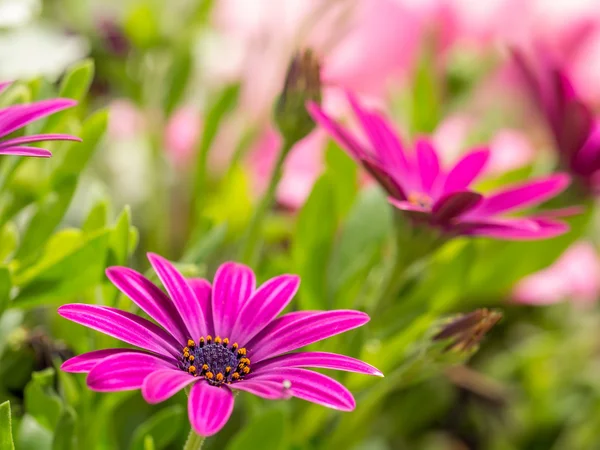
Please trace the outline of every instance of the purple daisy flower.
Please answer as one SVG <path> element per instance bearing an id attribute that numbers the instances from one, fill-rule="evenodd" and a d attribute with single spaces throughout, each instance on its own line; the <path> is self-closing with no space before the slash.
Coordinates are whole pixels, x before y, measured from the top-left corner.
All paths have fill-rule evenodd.
<path id="1" fill-rule="evenodd" d="M 69 99 L 59 99 L 44 100 L 27 104 L 14 105 L 4 108 L 0 108 L 0 155 L 12 155 L 42 157 L 49 157 L 52 155 L 50 151 L 43 149 L 26 145 L 38 142 L 54 140 L 63 140 L 80 141 L 80 139 L 71 135 L 61 134 L 44 134 L 27 136 L 4 139 L 10 134 L 41 118 L 48 116 L 60 111 L 71 107 L 75 105 L 76 101 Z M 10 82 L 0 83 L 0 93 L 10 86 Z"/>
<path id="2" fill-rule="evenodd" d="M 62 365 L 63 371 L 88 374 L 87 383 L 91 389 L 104 392 L 140 389 L 145 400 L 152 404 L 164 401 L 190 384 L 188 408 L 190 421 L 194 430 L 203 437 L 213 435 L 223 427 L 232 413 L 234 401 L 233 391 L 244 391 L 269 399 L 296 397 L 343 411 L 354 410 L 355 401 L 351 393 L 341 384 L 329 377 L 309 370 L 304 367 L 333 369 L 382 376 L 381 372 L 360 360 L 337 354 L 321 352 L 291 352 L 302 347 L 358 327 L 368 322 L 369 318 L 365 313 L 350 310 L 293 312 L 277 317 L 290 302 L 298 289 L 300 281 L 295 275 L 283 275 L 273 278 L 256 288 L 254 272 L 246 266 L 231 262 L 221 265 L 215 276 L 213 285 L 203 279 L 186 280 L 170 262 L 155 254 L 148 254 L 149 260 L 166 290 L 167 294 L 138 272 L 124 267 L 107 268 L 107 276 L 116 286 L 154 320 L 157 324 L 133 314 L 105 306 L 82 304 L 70 304 L 60 307 L 58 311 L 61 316 L 140 348 L 136 349 L 121 348 L 93 351 L 70 359 Z"/>
<path id="3" fill-rule="evenodd" d="M 518 51 L 513 52 L 515 62 L 521 72 L 534 99 L 549 125 L 563 166 L 569 170 L 587 189 L 596 194 L 600 193 L 600 121 L 594 118 L 591 108 L 580 99 L 575 90 L 572 82 L 564 71 L 543 48 L 538 48 L 535 58 L 526 58 L 525 54 Z"/>
<path id="4" fill-rule="evenodd" d="M 416 224 L 425 223 L 452 235 L 478 235 L 510 240 L 550 238 L 566 232 L 569 226 L 554 219 L 562 214 L 557 212 L 542 216 L 518 217 L 506 217 L 504 213 L 513 213 L 539 204 L 553 197 L 565 189 L 569 183 L 569 175 L 557 174 L 512 186 L 486 196 L 471 190 L 470 186 L 482 172 L 489 158 L 488 148 L 473 149 L 466 154 L 452 167 L 446 170 L 442 168 L 435 148 L 432 142 L 424 138 L 416 140 L 414 156 L 408 153 L 397 134 L 383 116 L 361 107 L 355 97 L 348 93 L 348 99 L 368 140 L 366 145 L 330 117 L 314 102 L 307 106 L 314 120 L 324 127 L 339 144 L 371 174 L 388 193 L 390 203 L 400 210 Z"/>

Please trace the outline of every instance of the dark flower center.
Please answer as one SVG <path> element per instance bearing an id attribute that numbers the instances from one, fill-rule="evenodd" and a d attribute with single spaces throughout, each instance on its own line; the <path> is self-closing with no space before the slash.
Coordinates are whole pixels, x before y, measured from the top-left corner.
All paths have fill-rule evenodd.
<path id="1" fill-rule="evenodd" d="M 181 369 L 195 376 L 203 376 L 212 386 L 219 386 L 226 383 L 228 384 L 240 380 L 250 372 L 250 362 L 245 348 L 239 348 L 238 343 L 233 343 L 230 347 L 228 338 L 222 339 L 219 336 L 214 339 L 210 336 L 205 337 L 201 337 L 197 345 L 192 339 L 188 340 L 187 346 L 183 349 L 180 364 Z"/>

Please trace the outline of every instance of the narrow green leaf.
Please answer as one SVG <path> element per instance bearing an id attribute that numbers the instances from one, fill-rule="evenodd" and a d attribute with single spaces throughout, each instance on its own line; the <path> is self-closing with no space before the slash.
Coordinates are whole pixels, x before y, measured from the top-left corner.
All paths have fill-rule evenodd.
<path id="1" fill-rule="evenodd" d="M 180 102 L 185 92 L 192 69 L 193 65 L 192 56 L 190 50 L 190 46 L 186 45 L 174 53 L 174 60 L 169 71 L 167 83 L 168 87 L 165 98 L 164 107 L 167 114 L 169 116 Z"/>
<path id="2" fill-rule="evenodd" d="M 74 99 L 80 101 L 85 97 L 89 89 L 94 76 L 94 62 L 90 58 L 77 63 L 68 70 L 61 83 L 60 89 L 59 93 L 60 97 Z"/>
<path id="3" fill-rule="evenodd" d="M 109 265 L 125 265 L 129 254 L 129 242 L 131 223 L 131 211 L 128 205 L 124 209 L 118 218 L 115 227 L 110 236 L 109 251 Z"/>
<path id="4" fill-rule="evenodd" d="M 442 99 L 441 84 L 436 70 L 434 56 L 431 49 L 425 49 L 421 58 L 416 67 L 413 80 L 412 95 L 412 112 L 411 117 L 413 134 L 426 133 L 430 133 L 434 131 L 441 119 L 442 109 Z"/>
<path id="5" fill-rule="evenodd" d="M 102 229 L 106 227 L 108 219 L 109 200 L 105 199 L 97 202 L 90 211 L 84 222 L 82 226 L 82 231 L 86 232 L 90 232 Z"/>
<path id="6" fill-rule="evenodd" d="M 242 430 L 231 439 L 226 447 L 226 450 L 235 450 L 248 447 L 248 443 L 260 443 L 261 448 L 272 450 L 281 450 L 290 448 L 288 440 L 288 425 L 284 411 L 274 408 L 266 412 L 253 418 Z"/>
<path id="7" fill-rule="evenodd" d="M 14 450 L 14 444 L 12 436 L 12 422 L 10 404 L 7 400 L 6 402 L 0 404 L 0 449 L 7 450 Z"/>
<path id="8" fill-rule="evenodd" d="M 0 317 L 7 308 L 9 303 L 12 284 L 10 271 L 8 267 L 0 267 Z"/>
<path id="9" fill-rule="evenodd" d="M 52 450 L 71 450 L 75 448 L 75 444 L 74 440 L 75 436 L 75 429 L 76 419 L 75 412 L 70 408 L 65 408 L 58 421 L 54 432 L 54 436 L 52 446 Z"/>
<path id="10" fill-rule="evenodd" d="M 145 422 L 136 428 L 132 439 L 131 450 L 145 450 L 145 441 L 148 436 L 152 436 L 153 446 L 156 450 L 167 448 L 171 442 L 180 434 L 185 411 L 181 405 L 173 405 L 158 412 Z"/>
<path id="11" fill-rule="evenodd" d="M 0 246 L 0 263 L 5 262 L 13 252 L 17 249 L 19 237 L 17 228 L 14 223 L 9 222 L 3 226 L 0 230 L 0 242 L 2 243 Z"/>
<path id="12" fill-rule="evenodd" d="M 160 24 L 157 10 L 152 4 L 141 1 L 137 1 L 129 10 L 126 16 L 123 24 L 126 35 L 137 47 L 144 48 L 149 48 L 157 44 L 160 40 Z"/>
<path id="13" fill-rule="evenodd" d="M 153 440 L 152 436 L 145 436 L 144 441 L 144 450 L 155 450 L 156 448 L 156 446 L 154 444 L 154 438 Z"/>
<path id="14" fill-rule="evenodd" d="M 203 262 L 219 248 L 224 242 L 227 235 L 227 224 L 222 224 L 210 229 L 209 232 L 199 238 L 192 241 L 190 248 L 186 251 L 181 261 L 186 263 L 199 264 Z"/>
<path id="15" fill-rule="evenodd" d="M 63 410 L 62 400 L 53 389 L 55 369 L 49 368 L 40 372 L 36 372 L 32 374 L 32 380 L 27 384 L 24 394 L 25 408 L 28 414 L 34 417 L 39 424 L 50 430 L 55 430 L 61 417 Z"/>

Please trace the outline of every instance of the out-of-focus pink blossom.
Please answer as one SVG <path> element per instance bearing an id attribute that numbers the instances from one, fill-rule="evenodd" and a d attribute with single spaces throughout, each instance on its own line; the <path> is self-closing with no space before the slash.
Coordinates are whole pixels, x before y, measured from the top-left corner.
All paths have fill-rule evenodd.
<path id="1" fill-rule="evenodd" d="M 288 208 L 297 209 L 304 204 L 317 178 L 323 170 L 322 152 L 325 136 L 320 131 L 311 134 L 296 144 L 292 149 L 286 160 L 282 179 L 278 187 L 277 196 L 278 202 Z M 274 129 L 268 129 L 258 141 L 249 156 L 249 162 L 252 169 L 256 191 L 262 193 L 266 188 L 278 154 L 281 148 L 282 140 L 279 134 Z"/>
<path id="2" fill-rule="evenodd" d="M 600 260 L 596 248 L 588 241 L 579 241 L 573 245 L 550 267 L 527 277 L 520 281 L 515 288 L 513 294 L 514 300 L 520 303 L 536 305 L 547 305 L 569 299 L 580 304 L 589 304 L 595 302 L 600 294 Z"/>
<path id="3" fill-rule="evenodd" d="M 122 99 L 118 99 L 111 102 L 109 108 L 110 116 L 108 130 L 109 136 L 115 139 L 126 139 L 134 137 L 141 133 L 145 127 L 145 118 L 139 109 L 130 101 Z"/>
<path id="4" fill-rule="evenodd" d="M 165 150 L 176 166 L 185 166 L 192 158 L 196 149 L 200 137 L 201 127 L 201 120 L 200 113 L 194 108 L 187 105 L 176 110 L 169 119 L 165 128 L 164 141 Z"/>

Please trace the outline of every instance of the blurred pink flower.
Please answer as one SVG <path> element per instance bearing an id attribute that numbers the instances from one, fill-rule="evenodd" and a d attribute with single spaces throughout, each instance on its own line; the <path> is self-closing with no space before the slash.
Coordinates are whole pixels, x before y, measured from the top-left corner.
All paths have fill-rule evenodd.
<path id="1" fill-rule="evenodd" d="M 596 301 L 600 293 L 600 259 L 595 248 L 589 241 L 579 241 L 574 244 L 551 266 L 525 278 L 518 283 L 513 292 L 513 299 L 520 303 L 536 305 L 547 305 L 570 299 L 579 304 L 589 304 Z"/>
<path id="2" fill-rule="evenodd" d="M 131 101 L 124 99 L 118 99 L 111 102 L 109 106 L 110 116 L 109 121 L 108 132 L 109 136 L 115 139 L 125 139 L 133 137 L 142 132 L 145 126 L 145 119 L 141 111 Z"/>
<path id="3" fill-rule="evenodd" d="M 168 120 L 165 130 L 164 137 L 164 145 L 168 156 L 176 166 L 183 167 L 193 158 L 200 136 L 201 130 L 201 120 L 200 113 L 194 108 L 190 106 L 184 106 L 176 110 Z"/>

